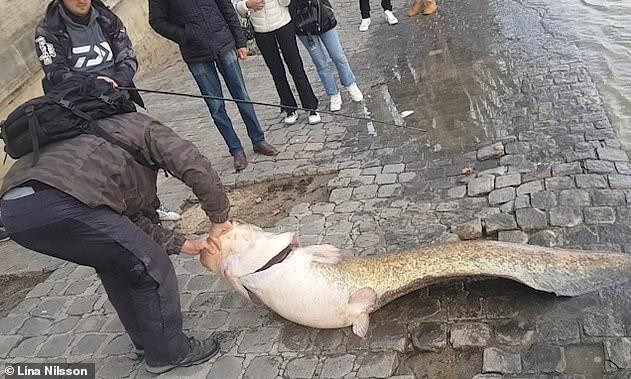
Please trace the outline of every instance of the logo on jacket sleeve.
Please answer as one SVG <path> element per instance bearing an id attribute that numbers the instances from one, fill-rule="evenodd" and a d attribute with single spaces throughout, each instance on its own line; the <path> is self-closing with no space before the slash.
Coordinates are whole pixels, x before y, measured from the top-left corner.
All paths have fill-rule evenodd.
<path id="1" fill-rule="evenodd" d="M 56 52 L 54 48 L 53 44 L 47 42 L 43 36 L 39 36 L 35 41 L 41 53 L 38 60 L 42 61 L 44 65 L 48 65 L 52 64 L 52 58 L 56 58 Z"/>
<path id="2" fill-rule="evenodd" d="M 74 65 L 75 68 L 80 68 L 97 66 L 105 62 L 111 61 L 113 58 L 112 50 L 107 40 L 96 45 L 86 45 L 72 48 L 72 53 L 78 57 Z"/>

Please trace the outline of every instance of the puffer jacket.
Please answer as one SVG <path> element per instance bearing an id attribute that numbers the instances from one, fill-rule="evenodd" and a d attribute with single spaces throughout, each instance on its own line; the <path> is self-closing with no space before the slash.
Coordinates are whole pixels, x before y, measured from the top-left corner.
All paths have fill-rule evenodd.
<path id="1" fill-rule="evenodd" d="M 288 7 L 290 3 L 290 0 L 265 0 L 265 7 L 259 11 L 249 10 L 246 5 L 246 0 L 239 0 L 236 5 L 237 12 L 243 17 L 245 17 L 249 14 L 255 33 L 265 33 L 277 30 L 291 22 L 291 18 Z"/>
<path id="2" fill-rule="evenodd" d="M 208 62 L 217 59 L 232 50 L 247 47 L 247 40 L 242 29 L 235 9 L 230 0 L 149 0 L 149 24 L 160 35 L 178 44 L 184 61 L 190 63 Z"/>

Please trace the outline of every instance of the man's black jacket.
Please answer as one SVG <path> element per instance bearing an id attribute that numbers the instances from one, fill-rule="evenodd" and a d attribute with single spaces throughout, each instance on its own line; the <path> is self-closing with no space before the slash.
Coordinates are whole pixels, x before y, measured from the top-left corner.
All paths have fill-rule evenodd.
<path id="1" fill-rule="evenodd" d="M 247 41 L 241 28 L 237 14 L 230 0 L 149 0 L 149 23 L 155 31 L 164 37 L 175 42 L 179 45 L 184 61 L 188 63 L 195 63 L 211 61 L 218 57 L 222 56 L 229 51 L 247 46 Z"/>
<path id="2" fill-rule="evenodd" d="M 35 46 L 40 59 L 42 68 L 44 72 L 43 87 L 45 93 L 57 84 L 75 75 L 85 75 L 82 73 L 72 72 L 70 60 L 72 45 L 64 24 L 64 20 L 60 12 L 60 4 L 63 0 L 53 0 L 48 6 L 44 17 L 37 26 L 35 36 Z M 99 11 L 98 22 L 112 49 L 115 61 L 115 74 L 108 75 L 121 86 L 134 86 L 133 79 L 138 67 L 137 59 L 125 27 L 119 17 L 114 14 L 101 0 L 92 0 L 92 6 Z M 131 100 L 144 107 L 142 100 L 135 90 L 131 94 Z"/>

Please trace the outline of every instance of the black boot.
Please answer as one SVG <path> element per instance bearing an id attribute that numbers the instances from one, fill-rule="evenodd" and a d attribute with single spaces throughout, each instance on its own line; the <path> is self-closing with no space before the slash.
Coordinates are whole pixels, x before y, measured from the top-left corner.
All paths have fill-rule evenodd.
<path id="1" fill-rule="evenodd" d="M 2 242 L 6 241 L 10 239 L 8 233 L 4 227 L 0 227 L 0 242 Z"/>
<path id="2" fill-rule="evenodd" d="M 183 358 L 176 362 L 168 364 L 150 365 L 146 362 L 146 370 L 151 373 L 156 374 L 160 374 L 178 367 L 186 367 L 191 366 L 205 362 L 209 360 L 219 352 L 219 344 L 215 338 L 209 338 L 202 342 L 192 337 L 189 337 L 189 351 Z"/>

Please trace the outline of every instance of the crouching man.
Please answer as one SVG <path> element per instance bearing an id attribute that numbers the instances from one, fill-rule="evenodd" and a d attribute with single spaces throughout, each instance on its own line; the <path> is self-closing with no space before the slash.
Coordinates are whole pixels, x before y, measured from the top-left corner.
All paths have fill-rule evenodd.
<path id="1" fill-rule="evenodd" d="M 186 336 L 182 329 L 182 316 L 175 272 L 168 254 L 207 255 L 216 253 L 219 245 L 218 236 L 231 228 L 228 221 L 230 205 L 222 184 L 210 161 L 197 150 L 193 144 L 182 139 L 169 128 L 144 114 L 133 112 L 102 119 L 97 122 L 105 131 L 137 149 L 148 161 L 167 170 L 191 188 L 212 223 L 208 237 L 187 240 L 184 236 L 163 228 L 143 215 L 156 197 L 157 171 L 142 164 L 123 148 L 90 134 L 84 134 L 41 147 L 39 163 L 32 167 L 32 156 L 28 154 L 17 160 L 6 175 L 0 189 L 2 218 L 11 239 L 31 250 L 95 269 L 102 282 L 108 297 L 138 352 L 143 352 L 148 372 L 159 373 L 181 366 L 188 366 L 206 361 L 219 351 L 218 342 L 212 338 L 202 341 Z"/>

